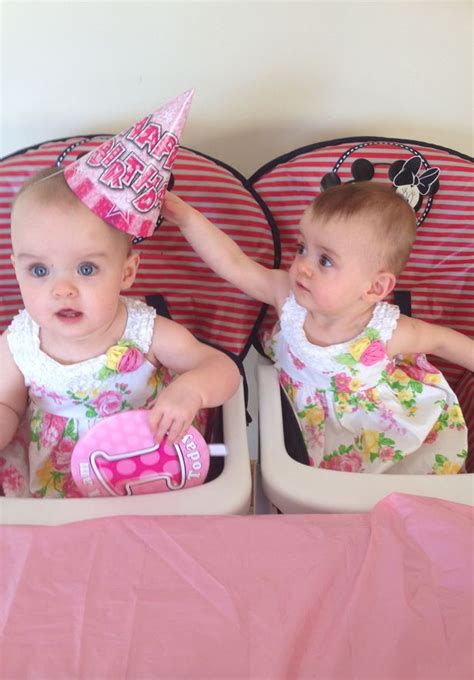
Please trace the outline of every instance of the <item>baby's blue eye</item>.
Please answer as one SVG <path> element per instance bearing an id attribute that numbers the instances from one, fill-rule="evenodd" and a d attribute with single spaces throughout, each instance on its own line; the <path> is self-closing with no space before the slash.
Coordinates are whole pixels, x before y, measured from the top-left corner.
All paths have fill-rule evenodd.
<path id="1" fill-rule="evenodd" d="M 322 255 L 319 259 L 319 264 L 323 267 L 331 267 L 333 264 L 332 260 L 328 257 L 324 255 Z"/>
<path id="2" fill-rule="evenodd" d="M 306 247 L 305 244 L 300 242 L 300 243 L 297 244 L 297 252 L 299 255 L 303 255 L 306 251 Z"/>
<path id="3" fill-rule="evenodd" d="M 49 272 L 48 268 L 45 265 L 41 264 L 32 264 L 29 269 L 31 273 L 34 277 L 41 278 L 46 276 Z"/>
<path id="4" fill-rule="evenodd" d="M 85 276 L 90 276 L 94 274 L 96 272 L 97 268 L 94 264 L 85 262 L 87 263 L 81 263 L 78 267 L 78 271 L 80 275 Z"/>

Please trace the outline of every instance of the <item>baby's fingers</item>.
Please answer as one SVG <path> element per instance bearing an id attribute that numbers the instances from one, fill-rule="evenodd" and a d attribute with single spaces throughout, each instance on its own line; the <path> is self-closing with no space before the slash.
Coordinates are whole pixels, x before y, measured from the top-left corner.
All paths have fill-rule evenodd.
<path id="1" fill-rule="evenodd" d="M 156 426 L 156 431 L 154 434 L 154 440 L 156 443 L 160 443 L 166 435 L 169 444 L 172 445 L 184 435 L 187 429 L 186 424 L 182 418 L 174 418 L 170 415 L 165 414 L 161 414 L 157 424 L 156 423 L 156 419 L 150 418 L 149 423 L 153 433 Z"/>
<path id="2" fill-rule="evenodd" d="M 169 444 L 173 445 L 183 437 L 187 429 L 184 424 L 183 420 L 174 420 L 168 429 L 167 438 Z"/>
<path id="3" fill-rule="evenodd" d="M 170 424 L 170 419 L 165 416 L 162 412 L 151 410 L 148 417 L 148 423 L 152 432 L 154 441 L 157 443 L 161 442 L 167 431 Z"/>

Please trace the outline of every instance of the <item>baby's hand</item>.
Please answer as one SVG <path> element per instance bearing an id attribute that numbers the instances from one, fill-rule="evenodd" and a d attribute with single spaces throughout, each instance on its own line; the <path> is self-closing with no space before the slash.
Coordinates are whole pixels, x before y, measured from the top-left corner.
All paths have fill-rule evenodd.
<path id="1" fill-rule="evenodd" d="M 183 385 L 177 380 L 166 387 L 160 394 L 156 402 L 149 413 L 149 424 L 154 435 L 155 442 L 159 443 L 167 433 L 168 444 L 172 445 L 183 436 L 191 425 L 196 413 L 203 405 L 201 395 L 197 392 L 189 389 L 189 385 Z"/>
<path id="2" fill-rule="evenodd" d="M 161 209 L 162 216 L 168 221 L 176 225 L 181 225 L 185 218 L 186 213 L 191 208 L 185 202 L 176 195 L 167 191 Z"/>

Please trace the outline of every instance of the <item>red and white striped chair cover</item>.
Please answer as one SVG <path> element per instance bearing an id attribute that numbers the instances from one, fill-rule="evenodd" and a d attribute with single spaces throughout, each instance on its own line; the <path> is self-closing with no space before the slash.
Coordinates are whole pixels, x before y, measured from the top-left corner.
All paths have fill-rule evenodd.
<path id="1" fill-rule="evenodd" d="M 417 214 L 419 223 L 416 241 L 410 259 L 397 284 L 397 291 L 410 291 L 412 316 L 431 322 L 449 326 L 474 337 L 474 309 L 472 302 L 474 287 L 474 176 L 472 159 L 453 150 L 408 140 L 380 138 L 355 137 L 318 143 L 291 152 L 270 162 L 255 173 L 249 180 L 270 210 L 278 229 L 281 242 L 281 267 L 288 268 L 295 254 L 299 220 L 305 208 L 320 190 L 321 179 L 328 173 L 335 171 L 343 183 L 352 180 L 351 166 L 356 159 L 367 159 L 374 167 L 374 179 L 389 183 L 388 168 L 395 160 L 405 161 L 414 156 L 419 156 L 423 161 L 421 169 L 434 166 L 440 169 L 439 188 L 430 201 L 425 199 Z M 455 389 L 464 369 L 439 359 L 433 359 Z M 273 310 L 268 312 L 261 327 L 262 333 L 273 325 L 276 319 Z M 474 431 L 474 416 L 466 413 L 471 419 L 468 423 Z M 474 380 L 471 384 L 471 402 L 474 395 Z"/>

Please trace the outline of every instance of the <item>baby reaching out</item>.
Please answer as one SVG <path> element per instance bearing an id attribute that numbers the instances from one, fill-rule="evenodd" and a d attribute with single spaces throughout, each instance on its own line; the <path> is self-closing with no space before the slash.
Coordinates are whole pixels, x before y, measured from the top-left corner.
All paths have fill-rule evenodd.
<path id="1" fill-rule="evenodd" d="M 408 258 L 416 235 L 416 214 L 401 195 L 390 186 L 371 181 L 351 183 L 334 187 L 318 195 L 305 211 L 300 222 L 300 239 L 290 271 L 268 269 L 246 256 L 235 243 L 196 210 L 168 192 L 162 211 L 165 218 L 180 228 L 186 239 L 212 270 L 250 296 L 275 307 L 279 319 L 267 343 L 267 351 L 274 360 L 280 381 L 294 409 L 312 462 L 317 467 L 357 472 L 439 474 L 460 472 L 467 454 L 467 429 L 456 397 L 441 373 L 426 360 L 427 352 L 474 371 L 474 340 L 451 329 L 401 315 L 397 307 L 385 302 Z"/>

